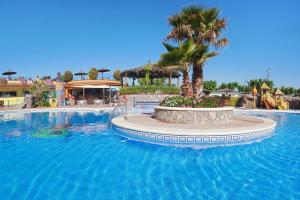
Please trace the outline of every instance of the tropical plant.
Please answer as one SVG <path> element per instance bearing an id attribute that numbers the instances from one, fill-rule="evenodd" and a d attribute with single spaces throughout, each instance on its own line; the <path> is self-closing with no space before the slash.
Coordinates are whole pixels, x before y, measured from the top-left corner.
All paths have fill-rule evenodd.
<path id="1" fill-rule="evenodd" d="M 122 80 L 121 79 L 121 71 L 119 70 L 115 70 L 113 74 L 114 79 L 118 81 Z"/>
<path id="2" fill-rule="evenodd" d="M 145 84 L 146 85 L 148 85 L 146 86 L 150 85 L 151 81 L 150 78 L 151 70 L 151 66 L 150 65 L 146 65 L 144 68 L 145 72 L 145 78 L 144 76 Z"/>
<path id="3" fill-rule="evenodd" d="M 66 71 L 63 76 L 65 82 L 69 82 L 73 80 L 73 73 L 70 71 Z"/>
<path id="4" fill-rule="evenodd" d="M 89 75 L 89 79 L 92 80 L 96 80 L 98 76 L 98 70 L 96 68 L 92 68 L 89 70 L 89 74 L 87 75 Z"/>
<path id="5" fill-rule="evenodd" d="M 165 86 L 166 79 L 164 78 L 156 78 L 154 79 L 153 80 L 153 85 L 160 86 Z"/>
<path id="6" fill-rule="evenodd" d="M 202 56 L 199 56 L 199 60 L 193 63 L 193 86 L 194 92 L 197 97 L 202 93 L 203 87 L 203 68 L 204 64 L 208 59 L 217 55 L 217 52 L 208 52 L 208 47 L 212 45 L 215 47 L 220 47 L 228 45 L 228 40 L 225 38 L 221 38 L 222 31 L 226 26 L 226 22 L 225 18 L 219 18 L 220 10 L 213 8 L 205 9 L 201 7 L 197 6 L 190 6 L 185 8 L 179 13 L 168 18 L 169 23 L 172 27 L 171 31 L 166 38 L 169 40 L 174 40 L 179 43 L 188 39 L 192 39 L 196 44 L 202 45 L 207 45 L 207 49 Z"/>
<path id="7" fill-rule="evenodd" d="M 49 86 L 45 83 L 45 81 L 38 79 L 39 80 L 34 81 L 32 86 L 30 89 L 30 93 L 32 97 L 32 103 L 34 107 L 39 106 L 47 106 L 49 105 L 48 98 L 48 94 L 50 90 Z"/>
<path id="8" fill-rule="evenodd" d="M 189 72 L 191 64 L 194 62 L 195 57 L 197 57 L 199 53 L 203 51 L 203 47 L 196 44 L 191 40 L 187 40 L 182 43 L 179 43 L 179 47 L 175 47 L 167 43 L 163 43 L 168 52 L 161 55 L 161 58 L 159 62 L 160 66 L 169 66 L 167 65 L 177 66 L 178 70 L 182 72 L 183 76 L 183 86 L 182 88 L 183 96 L 191 96 L 192 94 L 192 90 L 189 77 Z"/>

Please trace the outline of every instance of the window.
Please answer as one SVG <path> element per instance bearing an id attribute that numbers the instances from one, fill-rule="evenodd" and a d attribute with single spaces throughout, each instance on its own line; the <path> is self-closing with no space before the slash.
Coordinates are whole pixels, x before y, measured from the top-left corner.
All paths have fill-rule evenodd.
<path id="1" fill-rule="evenodd" d="M 16 97 L 17 96 L 17 92 L 15 91 L 2 91 L 4 92 L 0 92 L 0 97 L 3 97 L 1 98 L 6 97 Z"/>

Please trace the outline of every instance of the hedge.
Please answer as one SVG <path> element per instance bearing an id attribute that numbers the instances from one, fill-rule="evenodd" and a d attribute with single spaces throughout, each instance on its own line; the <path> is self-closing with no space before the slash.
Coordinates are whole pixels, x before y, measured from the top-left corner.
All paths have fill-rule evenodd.
<path id="1" fill-rule="evenodd" d="M 171 86 L 172 87 L 166 86 L 158 86 L 152 85 L 150 86 L 136 86 L 124 87 L 120 89 L 120 94 L 180 94 L 180 88 Z"/>

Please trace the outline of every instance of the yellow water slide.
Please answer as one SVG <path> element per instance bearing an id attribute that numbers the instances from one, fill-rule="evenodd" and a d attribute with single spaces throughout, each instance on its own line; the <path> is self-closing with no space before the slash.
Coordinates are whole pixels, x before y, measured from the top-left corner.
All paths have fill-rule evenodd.
<path id="1" fill-rule="evenodd" d="M 283 98 L 281 98 L 277 100 L 277 105 L 279 110 L 285 110 L 289 109 L 289 103 L 283 100 Z"/>

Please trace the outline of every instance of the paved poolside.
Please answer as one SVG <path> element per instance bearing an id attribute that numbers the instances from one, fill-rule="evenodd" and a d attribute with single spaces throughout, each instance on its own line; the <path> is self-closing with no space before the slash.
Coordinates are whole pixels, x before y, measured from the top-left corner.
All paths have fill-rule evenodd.
<path id="1" fill-rule="evenodd" d="M 211 123 L 199 124 L 201 123 L 193 124 L 188 124 L 170 123 L 164 122 L 154 119 L 151 115 L 141 114 L 137 114 L 135 115 L 128 115 L 125 120 L 125 116 L 118 117 L 112 120 L 113 124 L 119 127 L 128 129 L 153 133 L 157 133 L 173 135 L 221 135 L 236 134 L 247 133 L 260 132 L 270 130 L 275 128 L 276 124 L 272 119 L 261 118 L 243 115 L 235 115 L 232 121 L 224 123 Z"/>

